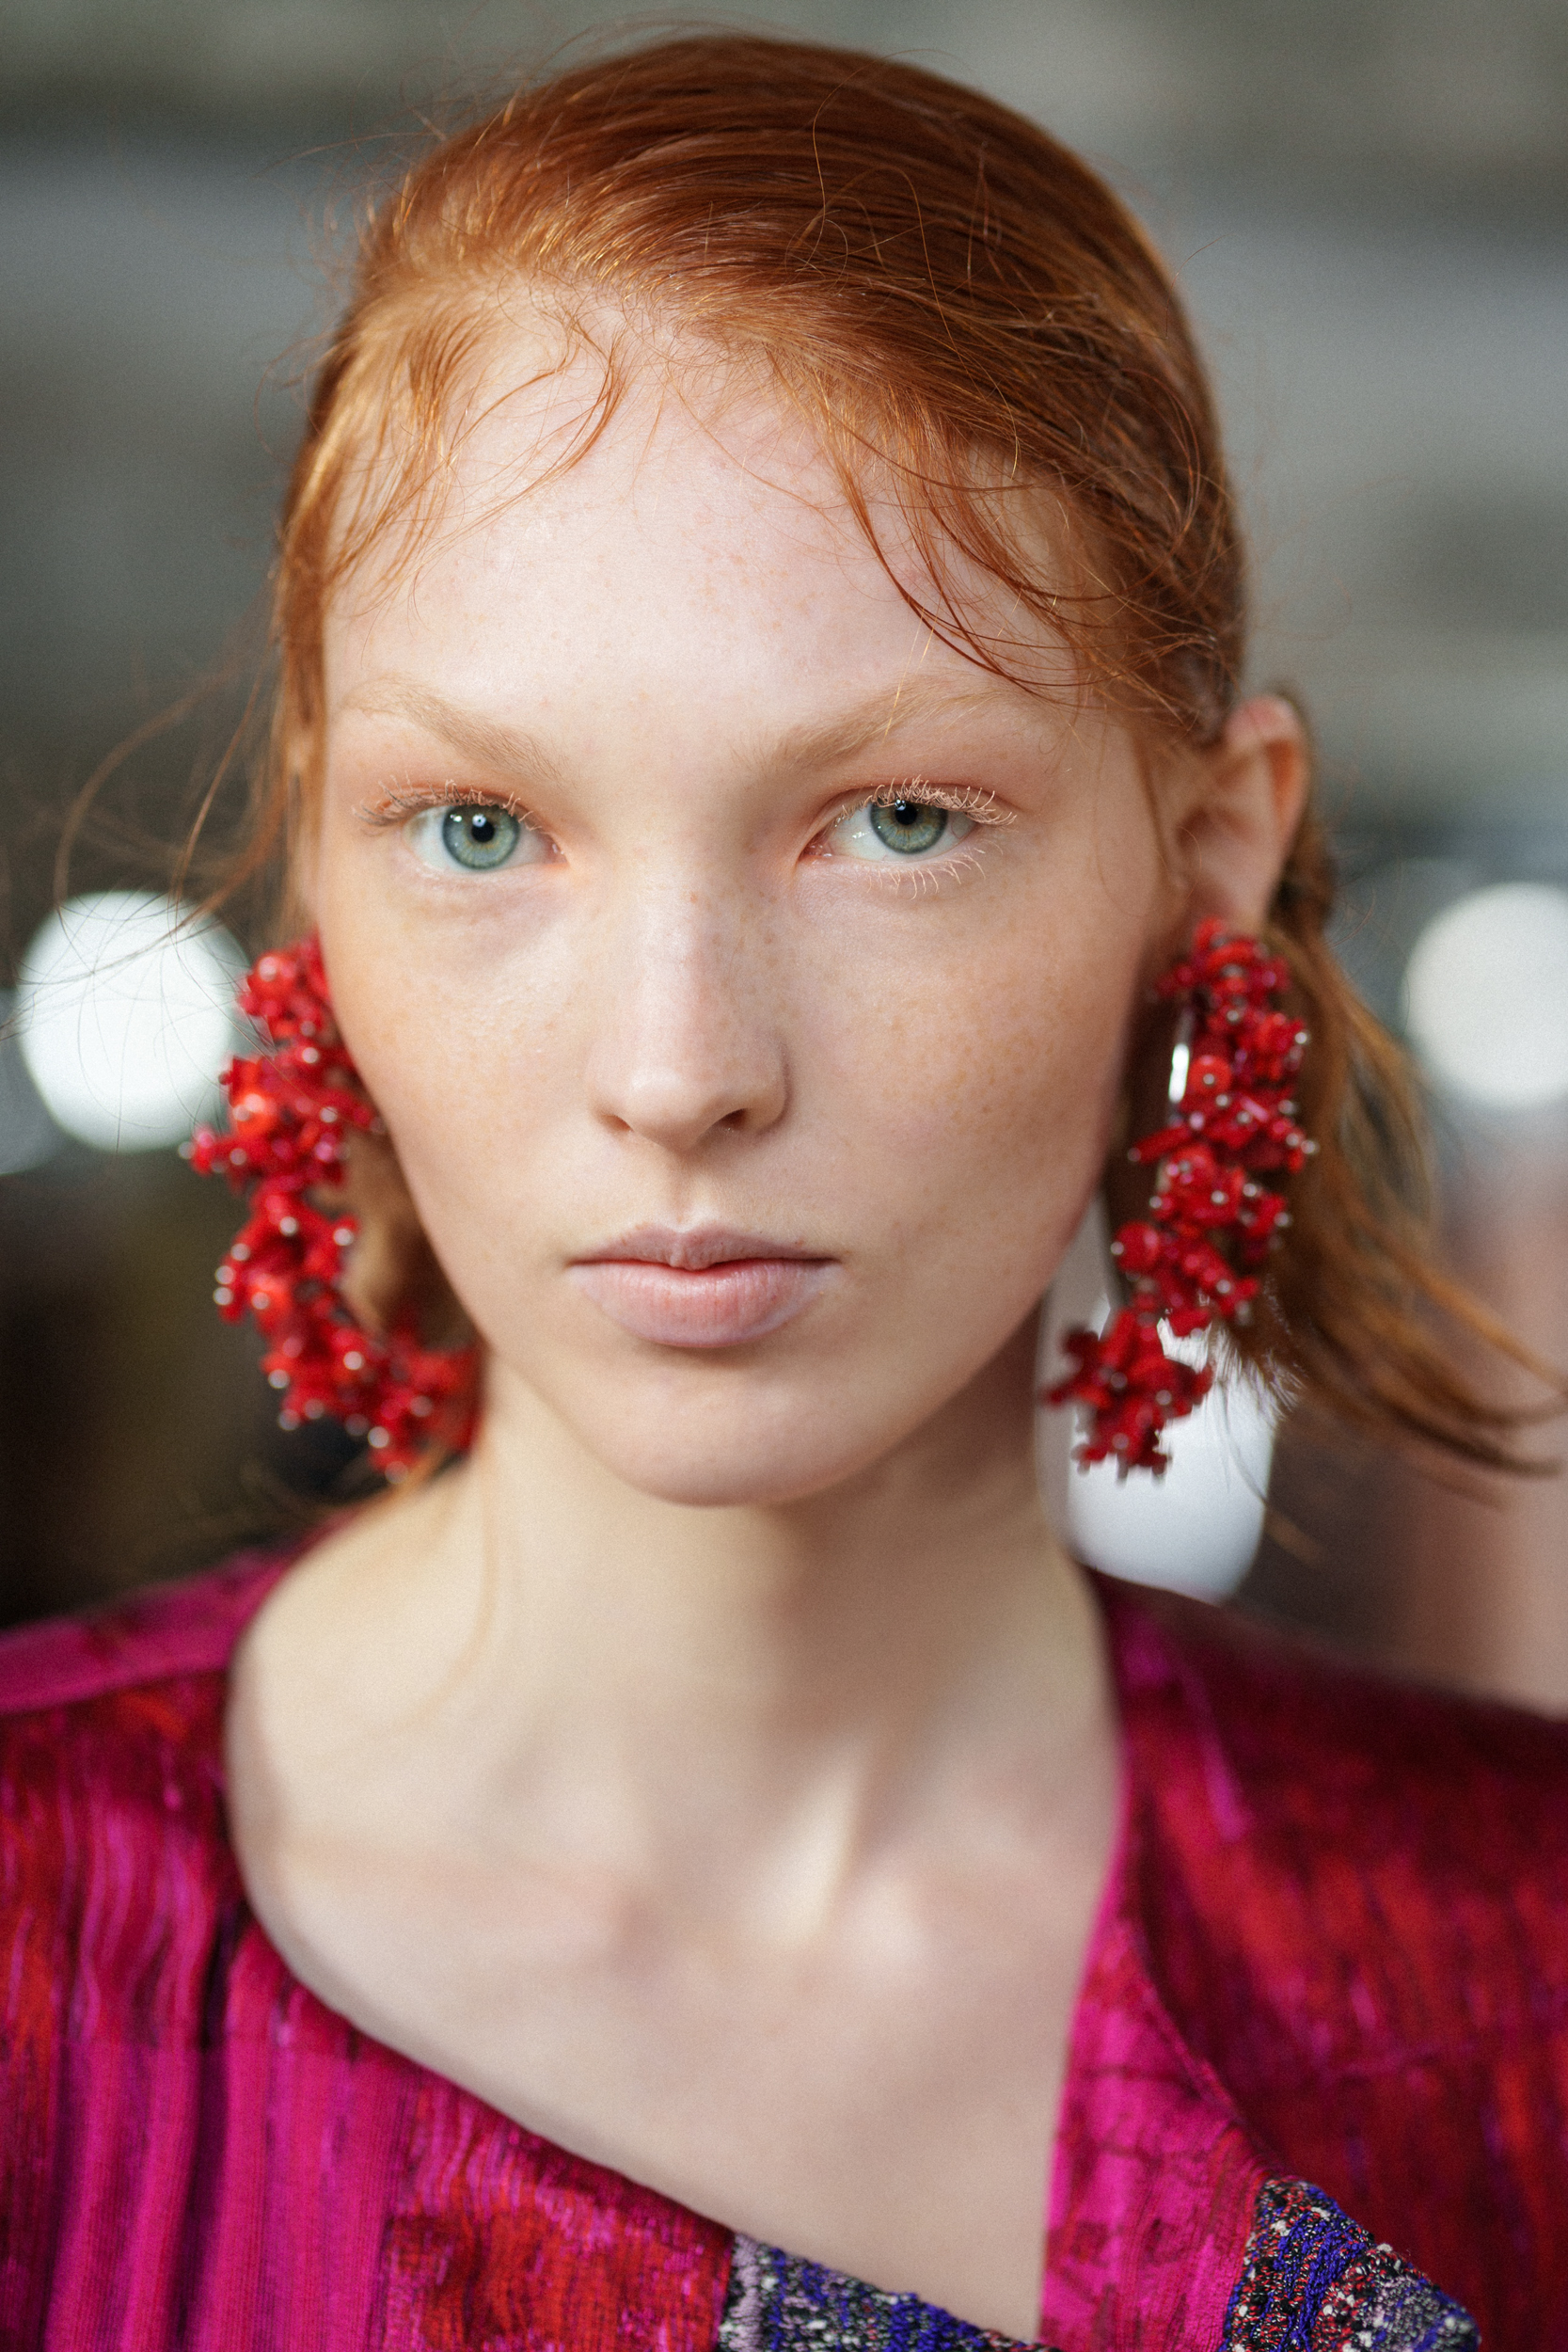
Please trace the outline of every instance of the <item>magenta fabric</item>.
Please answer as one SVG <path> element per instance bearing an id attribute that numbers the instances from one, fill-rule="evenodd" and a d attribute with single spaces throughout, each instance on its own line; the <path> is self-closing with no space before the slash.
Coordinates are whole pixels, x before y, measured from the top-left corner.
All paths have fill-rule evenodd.
<path id="1" fill-rule="evenodd" d="M 0 2153 L 0 2344 L 57 2352 L 439 2352 L 527 2345 L 531 2352 L 681 2352 L 712 2344 L 727 2277 L 728 2233 L 637 2185 L 552 2148 L 452 2086 L 360 2035 L 293 1980 L 247 1908 L 224 1826 L 220 1741 L 226 1663 L 239 1630 L 277 1577 L 277 1565 L 250 1565 L 91 1620 L 25 1631 L 0 1645 L 4 1830 L 0 1907 L 6 2128 Z"/>
<path id="2" fill-rule="evenodd" d="M 1259 2194 L 1270 2169 L 1211 2071 L 1187 2048 L 1151 1982 L 1125 1912 L 1125 1879 L 1118 1873 L 1103 1908 L 1080 1999 L 1053 2168 L 1041 2333 L 1050 2344 L 1066 2347 L 1217 2347 L 1243 2262 Z"/>
<path id="3" fill-rule="evenodd" d="M 1122 1908 L 1159 2002 L 1278 2170 L 1308 2179 L 1476 2316 L 1488 2352 L 1532 2352 L 1568 2343 L 1568 1725 L 1346 1671 L 1201 1605 L 1135 1601 L 1108 1590 L 1132 1794 Z"/>
<path id="4" fill-rule="evenodd" d="M 1042 2332 L 1072 2352 L 1185 2352 L 1218 2344 L 1258 2193 L 1269 2174 L 1304 2173 L 1478 2312 L 1492 2352 L 1568 2341 L 1567 2134 L 1568 1736 L 1528 1719 L 1384 1689 L 1235 1633 L 1212 1611 L 1158 1612 L 1104 1588 L 1125 1738 L 1125 1820 L 1079 2004 L 1055 2164 Z M 721 2227 L 535 2137 L 449 2083 L 358 2034 L 294 1981 L 250 1914 L 225 1831 L 220 1733 L 230 1651 L 280 1567 L 254 1561 L 103 1615 L 25 1630 L 0 1643 L 0 1999 L 6 2127 L 0 2149 L 0 2344 L 63 2352 L 217 2352 L 217 2347 L 482 2347 L 483 2352 L 705 2352 L 717 2336 L 731 2247 Z"/>

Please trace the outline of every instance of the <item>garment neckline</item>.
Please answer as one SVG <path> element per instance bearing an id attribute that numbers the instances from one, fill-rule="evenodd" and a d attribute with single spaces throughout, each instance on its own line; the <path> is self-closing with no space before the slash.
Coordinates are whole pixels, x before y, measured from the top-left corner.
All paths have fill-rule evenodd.
<path id="1" fill-rule="evenodd" d="M 1150 1691 L 1184 1681 L 1180 1661 L 1158 1619 L 1131 1590 L 1091 1574 L 1090 1586 L 1103 1627 L 1116 1720 L 1117 1818 L 1071 2014 L 1062 2095 L 1048 2169 L 1042 2336 L 1052 2342 L 1116 2340 L 1103 2335 L 1104 2276 L 1117 2274 L 1111 2293 L 1128 2311 L 1175 2291 L 1194 2341 L 1217 2340 L 1257 2191 L 1268 2171 L 1225 2089 L 1187 2043 L 1157 1988 L 1136 1893 L 1148 1854 L 1149 1804 L 1137 1721 Z M 3 1645 L 19 1652 L 55 1646 L 46 1704 L 171 1676 L 214 1672 L 227 1681 L 236 1646 L 269 1594 L 316 1538 L 277 1550 L 244 1555 L 211 1575 L 146 1594 L 73 1628 L 74 1642 L 61 1645 L 62 1629 L 27 1629 Z M 238 1892 L 287 1983 L 328 2019 L 341 2016 L 289 1969 L 252 1909 L 228 1823 L 224 1708 L 214 1709 L 212 1757 L 221 1830 Z M 1230 2220 L 1196 2234 L 1193 2180 L 1212 2164 L 1216 2147 L 1225 2151 Z M 399 2064 L 485 2109 L 483 2098 L 386 2044 Z M 1181 2263 L 1200 2274 L 1196 2301 L 1173 2276 L 1172 2257 L 1182 2239 L 1191 2240 Z M 11 1680 L 26 1681 L 19 1654 L 0 1663 L 0 1705 Z M 579 2165 L 590 2162 L 531 2132 L 530 2138 Z"/>

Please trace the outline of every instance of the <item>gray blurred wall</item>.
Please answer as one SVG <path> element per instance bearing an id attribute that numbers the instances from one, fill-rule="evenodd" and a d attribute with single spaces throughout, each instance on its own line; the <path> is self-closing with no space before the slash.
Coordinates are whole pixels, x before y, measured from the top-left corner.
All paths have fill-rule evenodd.
<path id="1" fill-rule="evenodd" d="M 1561 0 L 1269 5 L 1263 0 L 937 5 L 854 0 L 778 11 L 770 24 L 908 54 L 993 89 L 1089 152 L 1137 203 L 1178 268 L 1212 355 L 1258 548 L 1259 675 L 1297 681 L 1315 714 L 1349 823 L 1473 818 L 1558 823 L 1568 739 L 1568 479 L 1563 448 L 1568 344 L 1568 8 Z M 295 375 L 331 306 L 320 267 L 323 205 L 380 163 L 418 101 L 499 82 L 613 21 L 606 11 L 496 6 L 454 14 L 404 1 L 9 0 L 0 23 L 0 756 L 13 784 L 52 791 L 215 657 L 263 571 L 272 493 L 295 424 Z"/>

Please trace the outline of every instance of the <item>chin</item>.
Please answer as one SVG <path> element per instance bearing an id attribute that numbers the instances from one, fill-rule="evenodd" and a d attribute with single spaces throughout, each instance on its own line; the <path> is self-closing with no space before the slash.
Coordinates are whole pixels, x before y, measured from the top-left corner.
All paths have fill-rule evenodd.
<path id="1" fill-rule="evenodd" d="M 636 1491 L 673 1504 L 707 1510 L 788 1504 L 829 1490 L 882 1457 L 903 1434 L 903 1424 L 886 1428 L 843 1393 L 802 1395 L 792 1384 L 724 1383 L 720 1393 L 670 1394 L 671 1384 L 659 1381 L 651 1393 L 638 1383 L 594 1386 L 589 1393 L 551 1398 L 552 1407 L 603 1469 Z"/>
<path id="2" fill-rule="evenodd" d="M 737 1429 L 731 1442 L 715 1444 L 710 1433 L 689 1435 L 666 1427 L 649 1433 L 642 1444 L 624 1429 L 594 1443 L 595 1432 L 581 1433 L 605 1468 L 633 1489 L 663 1502 L 692 1508 L 716 1509 L 784 1505 L 830 1490 L 878 1458 L 887 1448 L 877 1442 L 847 1447 L 843 1432 L 764 1435 Z"/>
<path id="3" fill-rule="evenodd" d="M 821 1468 L 816 1475 L 802 1475 L 799 1461 L 750 1461 L 722 1463 L 701 1457 L 673 1460 L 667 1455 L 663 1460 L 609 1459 L 605 1465 L 629 1487 L 658 1502 L 685 1508 L 712 1510 L 781 1508 L 833 1487 L 846 1473 L 834 1466 Z"/>

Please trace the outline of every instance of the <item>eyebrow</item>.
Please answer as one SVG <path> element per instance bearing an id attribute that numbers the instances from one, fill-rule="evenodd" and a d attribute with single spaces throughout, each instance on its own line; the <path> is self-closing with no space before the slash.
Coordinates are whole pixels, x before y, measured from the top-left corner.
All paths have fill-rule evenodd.
<path id="1" fill-rule="evenodd" d="M 937 716 L 962 716 L 996 699 L 993 683 L 960 689 L 935 680 L 923 680 L 887 691 L 882 691 L 831 719 L 785 730 L 771 747 L 771 757 L 800 768 L 826 766 L 851 758 L 914 722 Z"/>
<path id="2" fill-rule="evenodd" d="M 758 754 L 758 766 L 781 763 L 801 769 L 824 767 L 847 760 L 921 719 L 942 715 L 960 716 L 996 698 L 992 682 L 966 690 L 930 680 L 921 680 L 876 694 L 826 720 L 789 728 Z M 371 682 L 343 699 L 342 711 L 408 720 L 465 757 L 494 771 L 545 778 L 559 775 L 559 767 L 534 736 L 486 719 L 412 680 L 390 677 Z"/>
<path id="3" fill-rule="evenodd" d="M 345 697 L 341 710 L 408 720 L 473 763 L 511 774 L 555 775 L 558 767 L 536 739 L 524 731 L 497 723 L 411 680 L 390 677 L 374 681 Z"/>

